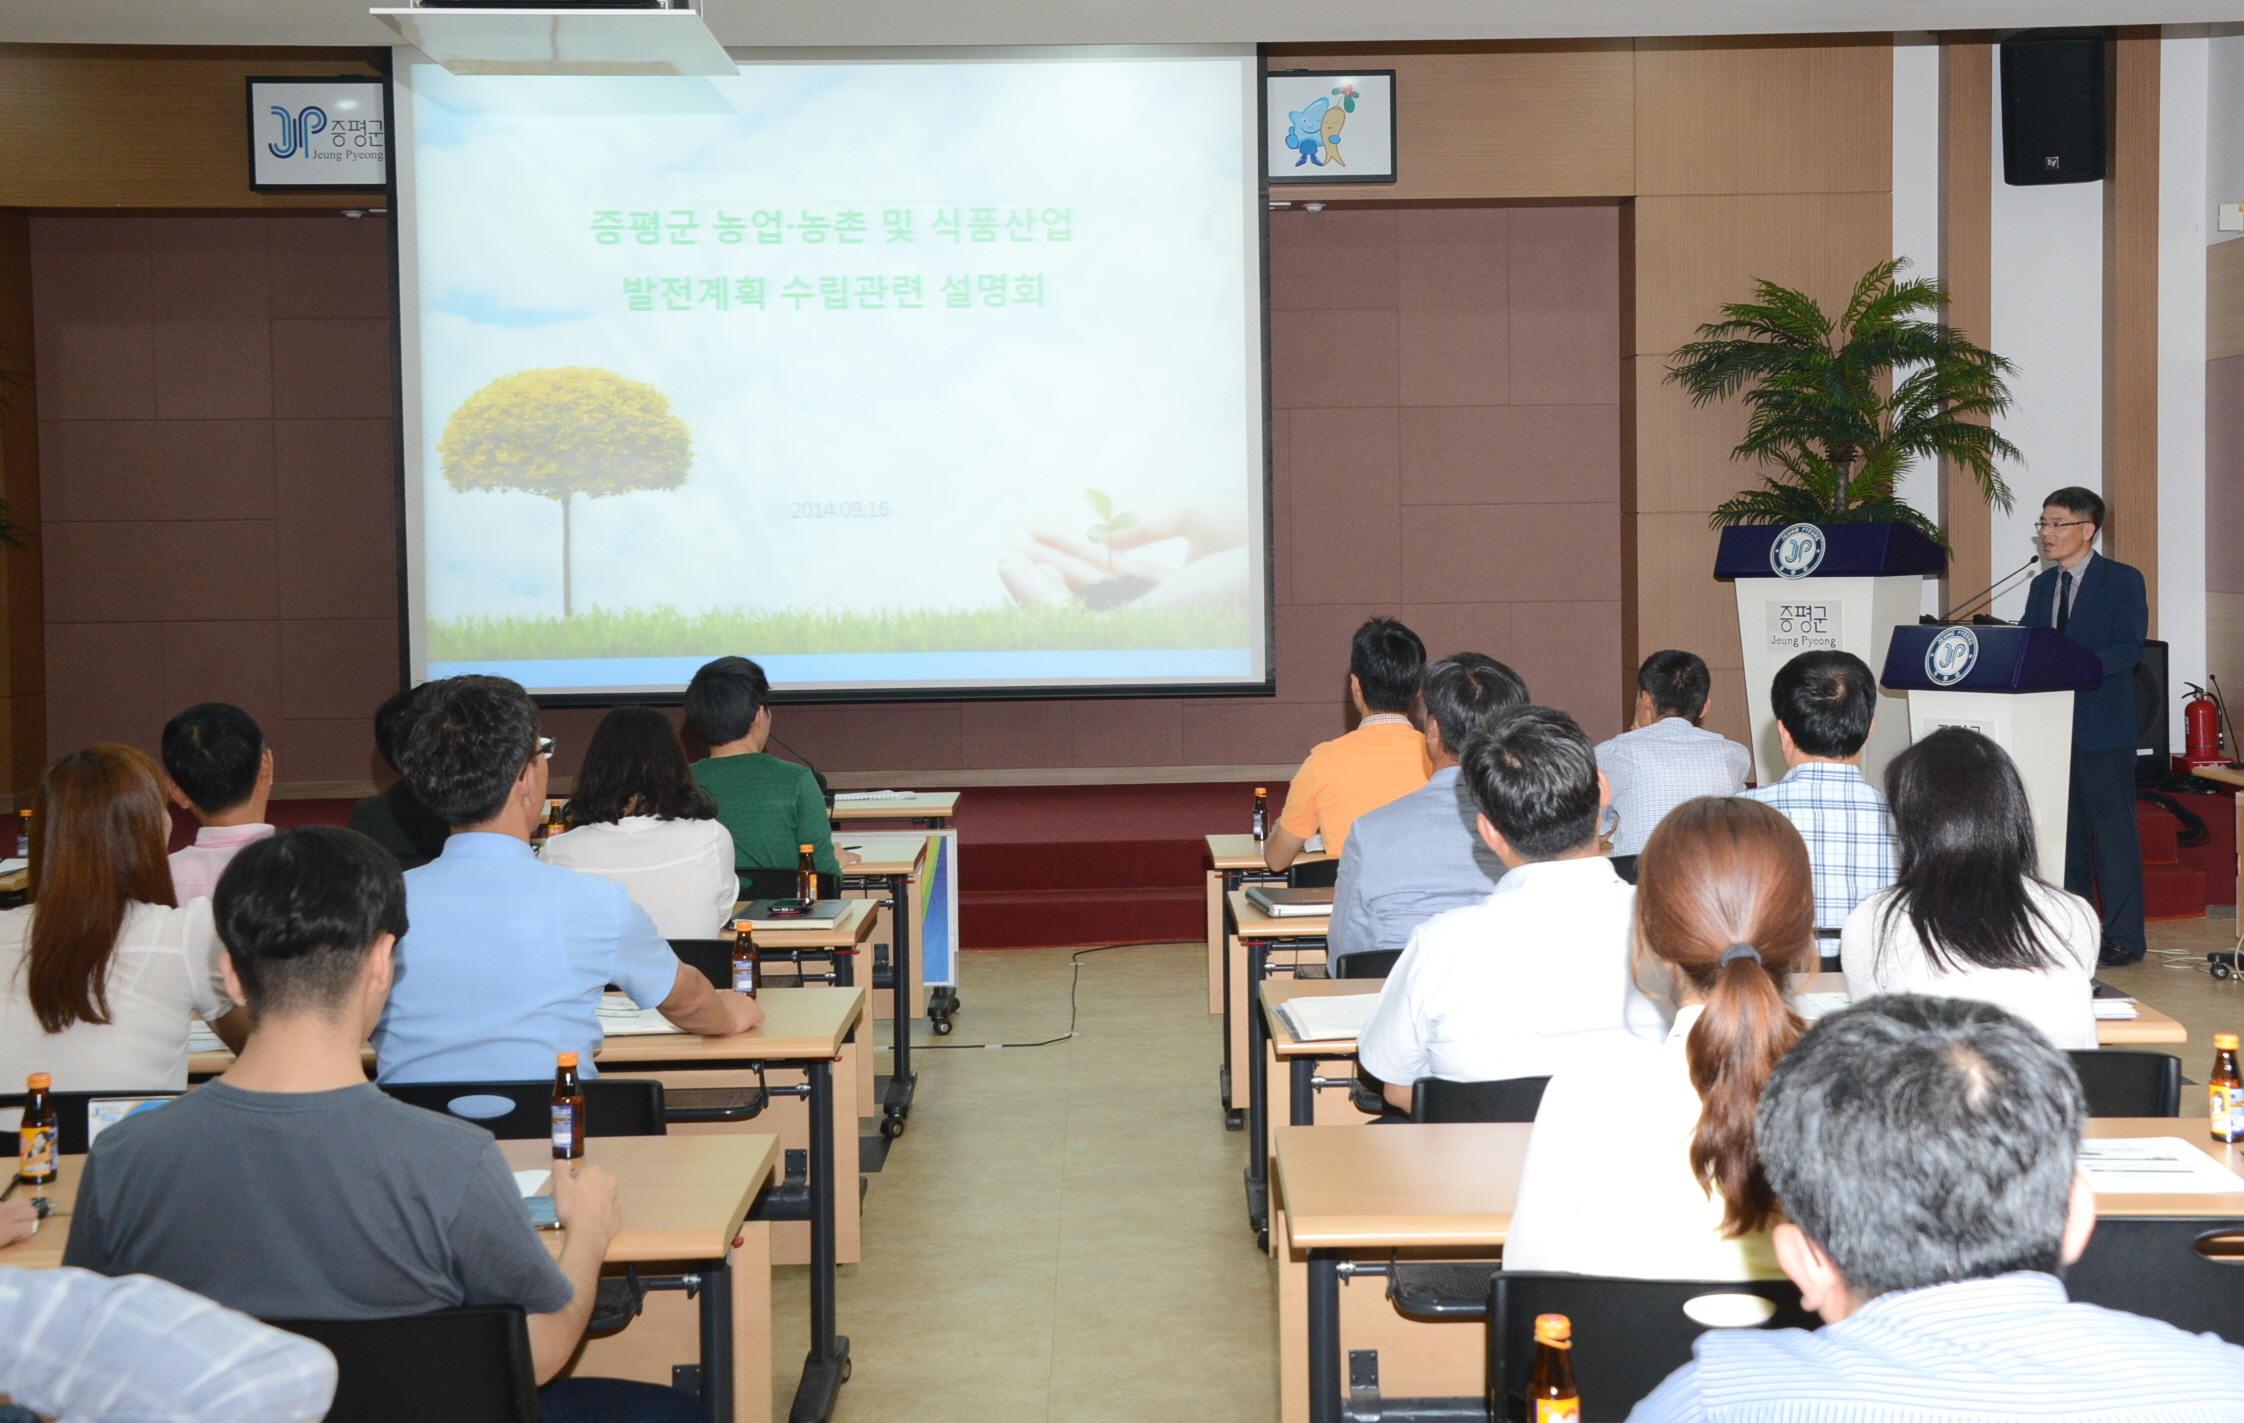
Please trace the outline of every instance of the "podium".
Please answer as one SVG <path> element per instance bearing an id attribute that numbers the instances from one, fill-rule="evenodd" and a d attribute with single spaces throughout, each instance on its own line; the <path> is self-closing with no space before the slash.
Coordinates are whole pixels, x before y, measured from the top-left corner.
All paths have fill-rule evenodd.
<path id="1" fill-rule="evenodd" d="M 1735 583 L 1747 701 L 1757 782 L 1766 787 L 1787 772 L 1769 695 L 1775 672 L 1800 652 L 1827 649 L 1853 653 L 1874 671 L 1885 662 L 1889 640 L 1898 624 L 1914 624 L 1920 612 L 1922 578 L 1945 571 L 1945 555 L 1938 545 L 1908 525 L 1895 523 L 1732 526 L 1722 530 L 1714 576 Z M 1876 784 L 1887 762 L 1910 743 L 1904 698 L 1883 695 L 1863 760 L 1863 773 Z"/>
<path id="2" fill-rule="evenodd" d="M 1887 690 L 1907 695 L 1912 741 L 1942 727 L 1959 726 L 1980 732 L 2003 747 L 2017 766 L 2031 805 L 2040 871 L 2050 884 L 2063 884 L 2066 843 L 2074 692 L 2099 686 L 2104 676 L 2099 658 L 2069 638 L 2049 628 L 1910 625 L 1894 628 L 1880 681 Z"/>

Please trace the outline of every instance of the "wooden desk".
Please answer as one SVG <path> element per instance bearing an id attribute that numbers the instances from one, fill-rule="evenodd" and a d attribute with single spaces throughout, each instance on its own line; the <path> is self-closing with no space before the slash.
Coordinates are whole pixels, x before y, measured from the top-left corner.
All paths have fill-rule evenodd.
<path id="1" fill-rule="evenodd" d="M 1320 1065 L 1336 1061 L 1353 1065 L 1356 1052 L 1355 1039 L 1327 1039 L 1303 1043 L 1275 1010 L 1281 1004 L 1299 998 L 1378 994 L 1385 979 L 1274 979 L 1267 979 L 1260 987 L 1269 1050 L 1276 1063 L 1287 1067 L 1290 1073 L 1289 1124 L 1299 1126 L 1340 1123 L 1365 1124 L 1376 1119 L 1348 1106 L 1318 1122 L 1319 1088 L 1336 1085 L 1336 1079 L 1319 1079 L 1316 1074 Z"/>
<path id="2" fill-rule="evenodd" d="M 2138 1016 L 2134 1019 L 2097 1019 L 2098 1043 L 2100 1047 L 2135 1047 L 2165 1044 L 2185 1044 L 2188 1040 L 2187 1028 L 2171 1017 L 2137 1000 L 2136 1005 Z M 1788 985 L 1793 993 L 1843 993 L 1847 991 L 1843 973 L 1820 973 L 1793 975 Z"/>
<path id="3" fill-rule="evenodd" d="M 836 800 L 829 812 L 830 821 L 837 827 L 845 823 L 869 821 L 907 821 L 928 829 L 941 829 L 954 813 L 960 793 L 940 792 L 916 792 L 896 797 L 876 800 Z"/>
<path id="4" fill-rule="evenodd" d="M 1205 837 L 1209 859 L 1206 881 L 1209 1014 L 1223 1013 L 1225 947 L 1230 932 L 1224 896 L 1250 882 L 1284 883 L 1287 873 L 1267 870 L 1262 845 L 1250 834 L 1224 835 L 1212 834 Z M 1322 850 L 1298 854 L 1296 863 L 1320 862 L 1332 858 Z"/>
<path id="5" fill-rule="evenodd" d="M 1406 1125 L 1357 1132 L 1290 1126 L 1275 1128 L 1274 1225 L 1280 1241 L 1281 1418 L 1335 1423 L 1341 1418 L 1344 1313 L 1349 1345 L 1362 1348 L 1401 1339 L 1403 1347 L 1382 1349 L 1382 1390 L 1403 1396 L 1468 1396 L 1480 1393 L 1483 1362 L 1477 1330 L 1461 1338 L 1455 1325 L 1411 1325 L 1392 1312 L 1379 1289 L 1342 1291 L 1341 1261 L 1349 1255 L 1380 1258 L 1391 1252 L 1494 1258 L 1506 1238 L 1531 1129 L 1530 1124 Z M 2179 1137 L 2240 1176 L 2236 1194 L 2103 1195 L 2097 1199 L 2100 1216 L 2244 1217 L 2244 1150 L 2210 1141 L 2199 1117 L 2091 1119 L 2083 1134 L 2092 1139 Z M 1409 1358 L 1413 1327 L 1419 1354 Z M 1432 1356 L 1422 1348 L 1430 1340 L 1440 1346 Z"/>
<path id="6" fill-rule="evenodd" d="M 2198 767 L 2192 772 L 2197 776 L 2244 790 L 2244 769 L 2234 769 L 2224 765 Z M 2236 797 L 2236 819 L 2238 834 L 2238 863 L 2236 873 L 2236 887 L 2239 893 L 2238 904 L 2244 907 L 2244 794 Z M 5 889 L 5 881 L 0 879 L 0 889 Z"/>
<path id="7" fill-rule="evenodd" d="M 847 868 L 841 878 L 842 888 L 885 892 L 890 923 L 892 1007 L 892 1071 L 879 1102 L 882 1135 L 892 1140 L 903 1133 L 916 1090 L 916 1073 L 911 1066 L 911 1019 L 921 1013 L 920 982 L 910 940 L 911 883 L 923 871 L 929 847 L 929 837 L 923 836 L 867 838 L 858 839 L 860 862 Z M 869 1071 L 861 1087 L 869 1093 L 874 1085 Z M 947 1014 L 936 1026 L 947 1031 Z M 871 970 L 876 989 L 879 969 Z"/>
<path id="8" fill-rule="evenodd" d="M 647 1314 L 618 1336 L 586 1342 L 569 1371 L 590 1376 L 634 1377 L 669 1385 L 681 1337 L 697 1340 L 704 1391 L 714 1423 L 767 1423 L 772 1405 L 768 1224 L 744 1220 L 756 1196 L 772 1175 L 781 1147 L 775 1136 L 734 1134 L 729 1136 L 600 1137 L 589 1140 L 585 1157 L 617 1177 L 622 1202 L 623 1228 L 609 1244 L 604 1261 L 611 1267 L 659 1262 L 691 1269 L 701 1280 L 696 1304 L 667 1293 L 649 1294 Z M 58 1181 L 47 1191 L 57 1210 L 30 1240 L 0 1250 L 0 1266 L 36 1269 L 59 1266 L 65 1250 L 84 1157 L 61 1157 Z M 499 1143 L 512 1169 L 551 1169 L 551 1145 L 542 1139 Z M 563 1236 L 547 1232 L 548 1249 L 558 1252 Z"/>
<path id="9" fill-rule="evenodd" d="M 1230 892 L 1227 902 L 1240 952 L 1227 954 L 1225 1015 L 1227 1068 L 1243 1057 L 1247 1065 L 1248 1099 L 1246 1106 L 1249 1160 L 1245 1178 L 1249 1220 L 1263 1246 L 1268 1246 L 1268 1137 L 1267 1028 L 1258 989 L 1274 967 L 1290 967 L 1298 975 L 1300 965 L 1323 963 L 1328 916 L 1271 917 L 1254 905 L 1242 889 Z M 1226 1077 L 1227 1091 L 1237 1074 Z"/>

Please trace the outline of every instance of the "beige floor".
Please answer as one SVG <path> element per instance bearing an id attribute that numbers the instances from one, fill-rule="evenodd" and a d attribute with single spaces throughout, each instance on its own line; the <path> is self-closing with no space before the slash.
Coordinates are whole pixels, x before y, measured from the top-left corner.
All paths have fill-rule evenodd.
<path id="1" fill-rule="evenodd" d="M 1141 1419 L 1265 1420 L 1276 1414 L 1275 1313 L 1271 1272 L 1243 1223 L 1244 1134 L 1223 1132 L 1216 1106 L 1217 1021 L 1205 1012 L 1202 945 L 1137 946 L 1087 955 L 1082 968 L 1079 1037 L 1050 1047 L 924 1052 L 912 1127 L 870 1182 L 865 1202 L 865 1263 L 841 1270 L 839 1318 L 853 1345 L 854 1377 L 843 1389 L 836 1423 L 1017 1423 Z M 2227 918 L 2151 924 L 2148 961 L 2101 975 L 2185 1023 L 2191 1039 L 2178 1051 L 2190 1080 L 2203 1081 L 2213 1031 L 2244 1031 L 2244 981 L 2215 981 L 2205 971 L 2204 952 L 2233 947 L 2238 921 Z M 1068 950 L 966 953 L 956 1043 L 1035 1041 L 1065 1031 L 1070 970 Z M 805 1342 L 805 1270 L 783 1267 L 775 1278 L 775 1417 L 785 1418 Z"/>
<path id="2" fill-rule="evenodd" d="M 870 1181 L 864 1204 L 864 1263 L 840 1270 L 840 1327 L 851 1339 L 855 1375 L 843 1388 L 836 1423 L 1017 1423 L 1168 1418 L 1267 1420 L 1277 1411 L 1273 1274 L 1244 1223 L 1244 1134 L 1224 1132 L 1217 1104 L 1218 1021 L 1205 1012 L 1204 944 L 1127 947 L 1086 955 L 1081 972 L 1079 1037 L 1050 1047 L 931 1051 L 915 1055 L 921 1083 L 909 1130 Z M 1068 1020 L 1069 950 L 965 953 L 955 1043 L 1034 1041 L 1064 1033 Z M 806 1343 L 806 1270 L 775 1272 L 775 1416 L 784 1420 Z"/>

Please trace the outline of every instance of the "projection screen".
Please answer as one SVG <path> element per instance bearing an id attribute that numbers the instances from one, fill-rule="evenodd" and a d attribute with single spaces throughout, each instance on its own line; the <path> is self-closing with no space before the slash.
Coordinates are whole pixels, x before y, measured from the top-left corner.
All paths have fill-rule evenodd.
<path id="1" fill-rule="evenodd" d="M 713 655 L 756 657 L 782 695 L 834 698 L 1268 690 L 1266 415 L 1257 60 L 1251 50 L 1167 49 L 744 60 L 737 78 L 461 76 L 399 49 L 394 94 L 406 639 L 415 680 L 483 670 L 555 697 L 643 697 L 677 691 Z"/>

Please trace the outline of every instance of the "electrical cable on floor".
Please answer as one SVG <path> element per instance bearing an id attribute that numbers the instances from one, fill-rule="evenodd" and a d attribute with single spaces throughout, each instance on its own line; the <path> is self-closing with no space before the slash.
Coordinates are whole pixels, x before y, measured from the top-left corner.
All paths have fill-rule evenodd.
<path id="1" fill-rule="evenodd" d="M 1077 999 L 1083 955 L 1123 948 L 1175 942 L 1171 940 L 1148 940 L 1088 947 L 1076 951 L 1070 958 L 1072 969 L 1069 999 L 1070 1019 L 1066 1032 L 1059 1036 L 1035 1042 L 1009 1043 L 914 1043 L 913 1051 L 944 1050 L 991 1050 L 1007 1048 L 1033 1048 L 1054 1045 L 1077 1037 L 1078 1009 Z"/>

